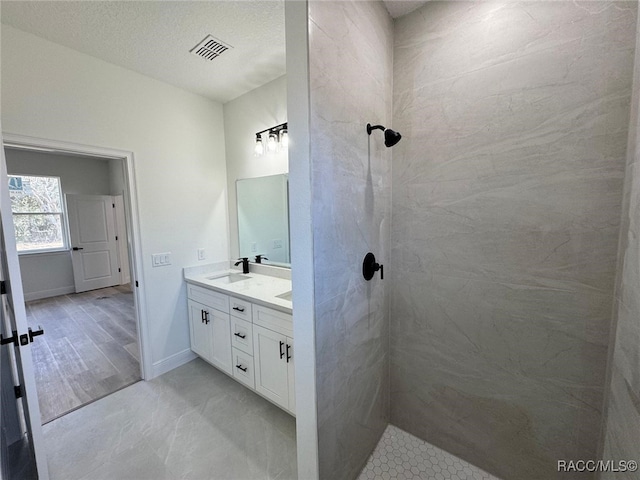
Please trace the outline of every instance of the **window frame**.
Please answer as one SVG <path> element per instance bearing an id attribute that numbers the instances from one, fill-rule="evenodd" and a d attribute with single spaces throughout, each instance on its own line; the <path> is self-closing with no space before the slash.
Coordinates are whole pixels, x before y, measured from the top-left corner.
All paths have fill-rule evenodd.
<path id="1" fill-rule="evenodd" d="M 56 179 L 58 186 L 58 190 L 60 197 L 60 204 L 61 208 L 59 212 L 14 212 L 12 208 L 12 220 L 15 226 L 14 216 L 18 216 L 40 215 L 59 215 L 60 221 L 63 247 L 30 249 L 28 250 L 17 250 L 18 255 L 32 255 L 56 253 L 62 253 L 70 251 L 66 206 L 62 186 L 61 177 L 54 175 L 24 174 L 10 173 L 7 178 L 16 177 L 34 177 Z"/>

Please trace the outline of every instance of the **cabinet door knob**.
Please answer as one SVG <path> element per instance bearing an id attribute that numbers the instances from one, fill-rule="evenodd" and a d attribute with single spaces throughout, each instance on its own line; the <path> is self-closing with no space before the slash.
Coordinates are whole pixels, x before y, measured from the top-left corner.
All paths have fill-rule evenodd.
<path id="1" fill-rule="evenodd" d="M 234 335 L 242 339 L 245 339 L 246 337 L 247 336 L 240 333 L 236 332 L 235 334 L 234 332 Z"/>
<path id="2" fill-rule="evenodd" d="M 284 356 L 284 349 L 283 351 L 284 342 L 280 341 L 279 343 L 280 347 L 280 358 L 281 360 Z"/>
<path id="3" fill-rule="evenodd" d="M 288 343 L 286 346 L 286 354 L 287 354 L 286 358 L 286 362 L 289 363 L 289 361 L 292 357 L 290 353 L 291 346 Z"/>

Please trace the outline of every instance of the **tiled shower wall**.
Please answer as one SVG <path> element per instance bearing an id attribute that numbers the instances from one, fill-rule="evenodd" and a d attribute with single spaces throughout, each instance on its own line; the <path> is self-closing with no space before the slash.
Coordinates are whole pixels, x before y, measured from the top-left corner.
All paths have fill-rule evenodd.
<path id="1" fill-rule="evenodd" d="M 556 471 L 558 459 L 593 459 L 597 454 L 618 243 L 636 26 L 636 2 L 432 2 L 395 23 L 393 124 L 405 137 L 393 150 L 392 265 L 388 272 L 391 294 L 391 423 L 502 478 L 524 480 L 574 478 Z M 637 323 L 624 334 L 635 335 L 634 349 L 620 349 L 616 391 L 623 392 L 625 383 L 638 395 L 638 377 L 625 378 L 626 363 L 637 358 Z M 626 393 L 621 408 L 632 412 L 631 396 Z M 638 278 L 636 258 L 630 279 Z"/>
<path id="2" fill-rule="evenodd" d="M 362 260 L 368 251 L 373 252 L 381 264 L 389 261 L 391 159 L 390 150 L 384 147 L 382 131 L 372 134 L 369 159 L 366 123 L 389 125 L 391 121 L 392 83 L 392 21 L 381 2 L 333 1 L 309 1 L 310 144 L 311 148 L 315 293 L 316 311 L 316 367 L 320 479 L 354 479 L 375 446 L 389 420 L 389 397 L 388 282 L 377 277 L 366 283 L 362 276 Z"/>
<path id="3" fill-rule="evenodd" d="M 615 461 L 628 460 L 640 461 L 640 134 L 639 128 L 640 104 L 640 36 L 636 41 L 636 60 L 628 152 L 627 168 L 625 178 L 625 192 L 622 217 L 617 289 L 616 293 L 617 319 L 615 334 L 611 340 L 614 349 L 610 369 L 611 383 L 608 396 L 608 406 L 603 459 Z M 607 472 L 600 478 L 610 480 L 636 480 L 639 472 Z"/>

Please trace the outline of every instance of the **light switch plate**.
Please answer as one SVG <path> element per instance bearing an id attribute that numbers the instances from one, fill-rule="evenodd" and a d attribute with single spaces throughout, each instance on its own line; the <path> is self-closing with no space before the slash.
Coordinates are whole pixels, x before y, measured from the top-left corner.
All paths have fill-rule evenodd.
<path id="1" fill-rule="evenodd" d="M 205 260 L 206 258 L 206 253 L 204 248 L 199 248 L 197 251 L 198 256 L 198 260 Z"/>
<path id="2" fill-rule="evenodd" d="M 171 264 L 171 252 L 168 252 L 164 253 L 152 254 L 152 266 L 155 267 L 166 266 Z"/>

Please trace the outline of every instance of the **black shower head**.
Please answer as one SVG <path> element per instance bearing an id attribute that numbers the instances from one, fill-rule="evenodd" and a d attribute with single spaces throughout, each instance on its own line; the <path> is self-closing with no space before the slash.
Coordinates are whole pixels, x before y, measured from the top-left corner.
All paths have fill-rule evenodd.
<path id="1" fill-rule="evenodd" d="M 376 125 L 372 126 L 371 124 L 367 124 L 367 131 L 368 135 L 371 135 L 371 132 L 376 129 L 384 130 L 385 140 L 385 147 L 391 147 L 398 143 L 402 137 L 400 133 L 390 129 L 388 129 L 381 125 Z"/>
<path id="2" fill-rule="evenodd" d="M 387 147 L 391 147 L 398 143 L 399 142 L 401 138 L 401 134 L 395 131 L 390 129 L 386 129 L 384 132 L 385 140 L 385 146 Z"/>

